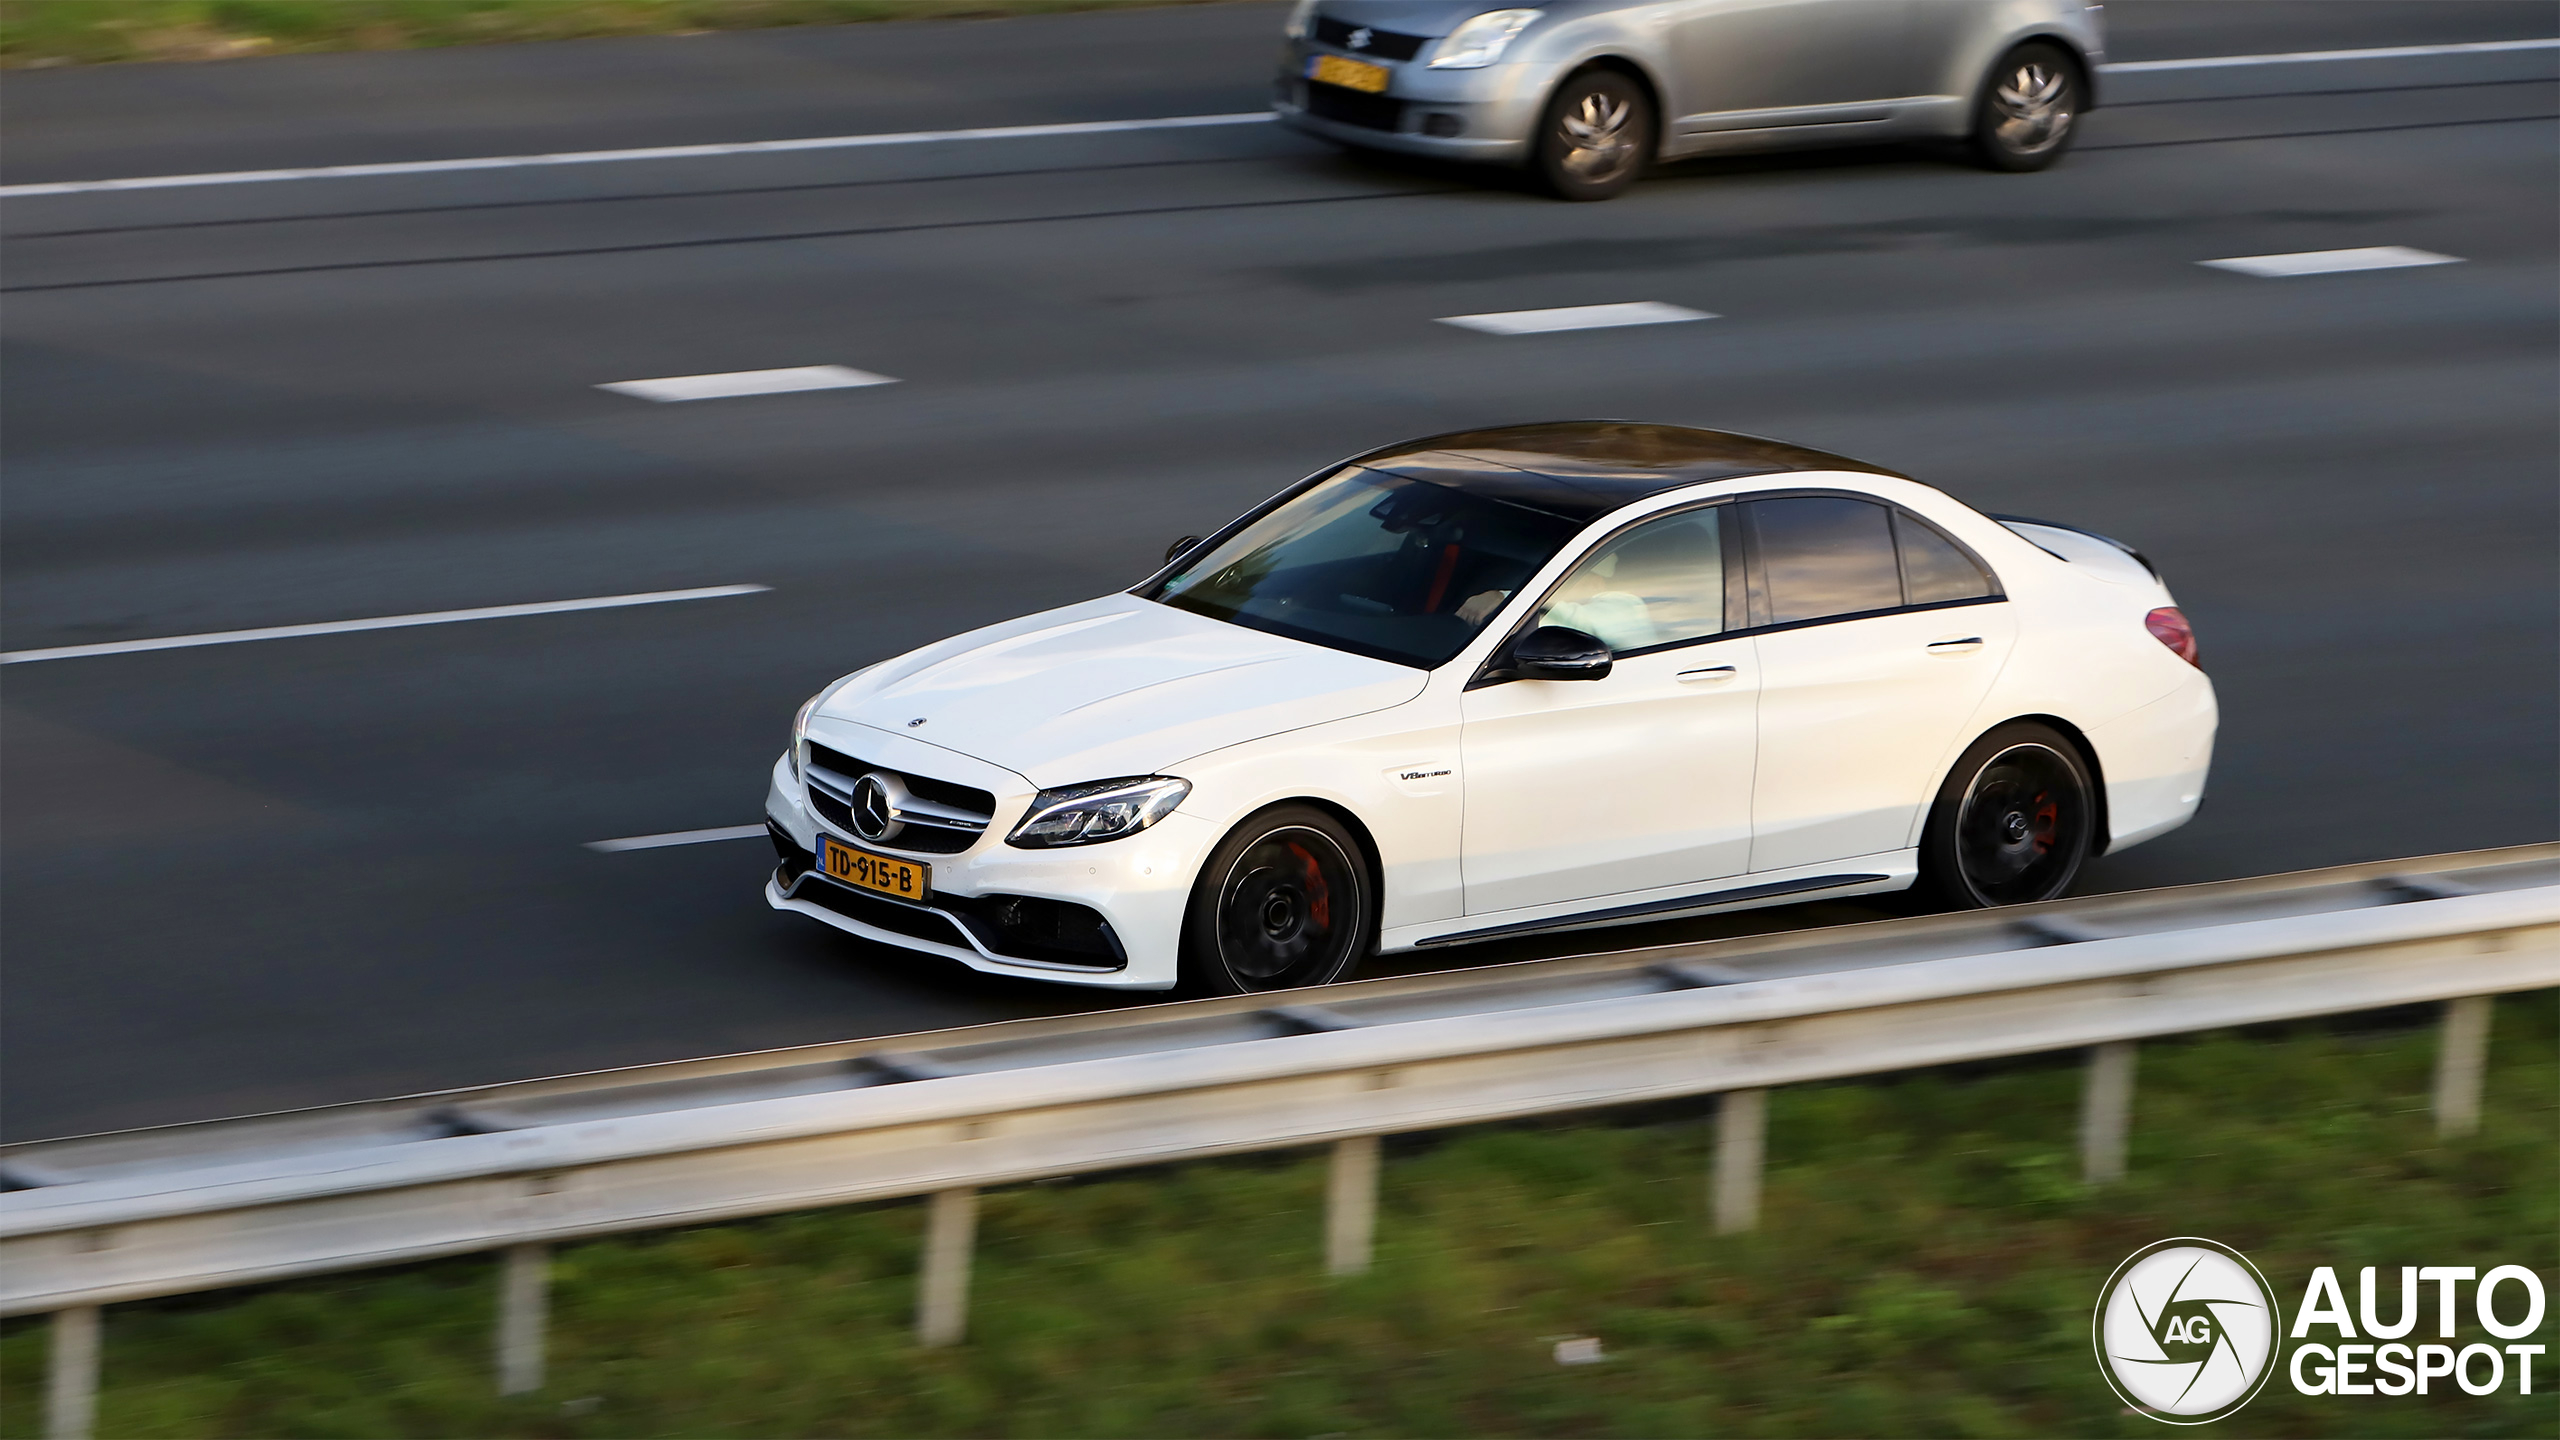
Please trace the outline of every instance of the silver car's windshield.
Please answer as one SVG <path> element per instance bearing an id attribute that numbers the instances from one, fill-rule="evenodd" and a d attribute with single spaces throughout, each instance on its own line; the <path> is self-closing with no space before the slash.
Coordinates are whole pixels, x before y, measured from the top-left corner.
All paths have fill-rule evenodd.
<path id="1" fill-rule="evenodd" d="M 1454 657 L 1502 604 L 1581 528 L 1578 523 L 1438 484 L 1350 467 L 1318 482 L 1214 546 L 1187 557 L 1181 568 L 1145 593 L 1150 599 L 1236 624 L 1402 664 L 1431 669 Z"/>

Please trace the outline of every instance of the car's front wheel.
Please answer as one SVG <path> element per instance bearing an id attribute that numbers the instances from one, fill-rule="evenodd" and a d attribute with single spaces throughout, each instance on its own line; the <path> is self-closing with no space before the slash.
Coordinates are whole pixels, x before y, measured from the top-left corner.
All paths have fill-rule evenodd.
<path id="1" fill-rule="evenodd" d="M 1337 819 L 1316 807 L 1291 803 L 1263 811 L 1236 828 L 1211 854 L 1196 883 L 1186 919 L 1182 951 L 1185 977 L 1193 989 L 1216 995 L 1244 994 L 1326 984 L 1346 976 L 1376 946 L 1378 903 L 1360 844 Z"/>
<path id="2" fill-rule="evenodd" d="M 2016 172 L 2041 170 L 2060 158 L 2075 138 L 2078 118 L 2087 106 L 2086 87 L 2077 60 L 2055 43 L 2038 41 L 2021 45 L 2008 52 L 1992 70 L 1977 101 L 1971 138 L 1974 154 L 1987 168 Z"/>
<path id="3" fill-rule="evenodd" d="M 2076 746 L 2048 726 L 2024 721 L 1998 727 L 1971 745 L 1944 780 L 1923 833 L 1919 857 L 1921 888 L 1941 902 L 1959 909 L 2030 903 L 2056 898 L 2066 891 L 2092 848 L 2096 827 L 2094 787 Z"/>
<path id="4" fill-rule="evenodd" d="M 1558 197 L 1576 201 L 1604 200 L 1617 194 L 1638 179 L 1654 154 L 1656 126 L 1653 103 L 1643 88 L 1624 74 L 1609 70 L 1587 70 L 1568 79 L 1549 100 L 1531 163 L 1540 180 Z"/>

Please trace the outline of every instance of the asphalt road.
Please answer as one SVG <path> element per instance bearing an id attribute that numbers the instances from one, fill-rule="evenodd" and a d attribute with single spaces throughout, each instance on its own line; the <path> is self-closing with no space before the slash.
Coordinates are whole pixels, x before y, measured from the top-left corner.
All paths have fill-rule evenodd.
<path id="1" fill-rule="evenodd" d="M 10 666 L 0 673 L 0 1134 L 19 1139 L 1126 1002 L 975 977 L 766 911 L 760 841 L 596 854 L 583 841 L 751 822 L 793 705 L 834 674 L 963 628 L 1124 586 L 1164 548 L 1333 458 L 1393 438 L 1503 420 L 1609 414 L 1768 433 L 1898 466 L 1985 508 L 2062 517 L 2137 541 L 2160 563 L 2197 626 L 2226 711 L 2210 803 L 2187 830 L 2092 867 L 2090 888 L 2128 888 L 2549 838 L 2558 832 L 2560 533 L 2555 88 L 2544 53 L 2129 76 L 2061 168 L 1994 177 L 1922 152 L 1882 151 L 1679 166 L 1608 206 L 1565 206 L 1442 169 L 1354 161 L 1264 126 L 14 199 L 1 217 L 0 594 L 8 650 L 741 582 L 769 593 L 661 606 Z M 18 74 L 0 95 L 7 183 L 1244 110 L 1262 102 L 1273 8 L 1220 6 L 1088 16 Z M 2547 4 L 2112 5 L 2116 60 L 2547 35 Z M 898 377 L 877 388 L 661 406 L 595 390 L 607 381 L 826 362 Z M 1703 324 L 1499 339 L 1431 323 L 1445 314 L 1631 300 L 1666 300 L 1722 315 Z M 2282 281 L 2199 268 L 2209 258 L 2369 245 L 2413 245 L 2465 263 Z M 1832 904 L 1409 960 L 1445 965 L 1872 915 Z"/>

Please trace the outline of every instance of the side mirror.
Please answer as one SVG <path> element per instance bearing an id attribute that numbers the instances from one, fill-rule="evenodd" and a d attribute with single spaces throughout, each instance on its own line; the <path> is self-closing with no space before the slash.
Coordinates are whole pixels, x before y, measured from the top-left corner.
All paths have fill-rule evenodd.
<path id="1" fill-rule="evenodd" d="M 1584 632 L 1561 626 L 1540 626 L 1521 637 L 1512 647 L 1511 666 L 1523 679 L 1564 680 L 1599 680 L 1612 673 L 1613 654 L 1604 642 Z"/>
<path id="2" fill-rule="evenodd" d="M 1169 562 L 1174 561 L 1201 543 L 1202 537 L 1195 535 L 1180 537 L 1165 550 L 1165 560 Z"/>

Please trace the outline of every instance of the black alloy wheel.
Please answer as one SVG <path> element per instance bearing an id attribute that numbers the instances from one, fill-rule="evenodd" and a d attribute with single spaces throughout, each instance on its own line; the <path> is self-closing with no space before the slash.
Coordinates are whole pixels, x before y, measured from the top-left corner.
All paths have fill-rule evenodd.
<path id="1" fill-rule="evenodd" d="M 1543 117 L 1532 162 L 1533 171 L 1554 195 L 1572 201 L 1597 201 L 1614 197 L 1640 177 L 1654 156 L 1657 128 L 1653 103 L 1645 90 L 1628 76 L 1613 70 L 1588 70 L 1569 78 L 1552 97 Z"/>
<path id="2" fill-rule="evenodd" d="M 1362 847 L 1334 817 L 1309 805 L 1282 805 L 1263 812 L 1238 827 L 1214 850 L 1196 882 L 1184 933 L 1183 965 L 1193 988 L 1217 995 L 1245 994 L 1327 984 L 1343 977 L 1375 947 L 1377 904 Z"/>
<path id="3" fill-rule="evenodd" d="M 1970 143 L 1978 160 L 1987 168 L 2015 172 L 2042 170 L 2061 157 L 2076 136 L 2079 116 L 2087 107 L 2087 87 L 2077 58 L 2053 42 L 2032 41 L 2012 49 L 1993 67 L 1977 100 Z"/>
<path id="4" fill-rule="evenodd" d="M 1920 857 L 1922 887 L 1953 908 L 1970 908 L 2031 903 L 2057 898 L 2067 890 L 2092 849 L 2095 831 L 2094 787 L 2075 745 L 2046 726 L 2022 723 L 1999 727 L 1967 749 L 1942 785 L 1923 836 Z"/>

